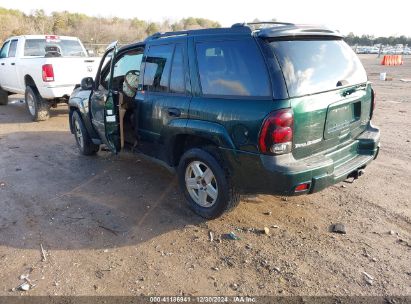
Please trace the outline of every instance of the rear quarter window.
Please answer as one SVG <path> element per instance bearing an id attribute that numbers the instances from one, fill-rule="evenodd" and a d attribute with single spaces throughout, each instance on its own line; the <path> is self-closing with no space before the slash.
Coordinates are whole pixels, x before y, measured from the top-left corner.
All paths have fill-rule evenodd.
<path id="1" fill-rule="evenodd" d="M 202 91 L 203 95 L 242 96 L 266 97 L 271 95 L 271 89 L 267 69 L 257 45 L 253 39 L 243 39 L 241 40 L 219 41 L 200 42 L 196 44 L 198 68 Z"/>
<path id="2" fill-rule="evenodd" d="M 367 76 L 364 68 L 359 59 L 349 46 L 343 40 L 290 40 L 288 41 L 273 41 L 269 44 L 277 57 L 282 69 L 290 97 L 295 97 L 332 90 L 342 86 L 359 84 L 367 81 Z"/>

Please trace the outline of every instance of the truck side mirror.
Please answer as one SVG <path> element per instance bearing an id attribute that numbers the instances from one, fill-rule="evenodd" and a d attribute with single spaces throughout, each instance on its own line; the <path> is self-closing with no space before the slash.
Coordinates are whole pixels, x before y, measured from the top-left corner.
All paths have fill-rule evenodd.
<path id="1" fill-rule="evenodd" d="M 81 80 L 81 89 L 84 90 L 93 90 L 94 86 L 94 81 L 92 77 L 86 77 Z"/>

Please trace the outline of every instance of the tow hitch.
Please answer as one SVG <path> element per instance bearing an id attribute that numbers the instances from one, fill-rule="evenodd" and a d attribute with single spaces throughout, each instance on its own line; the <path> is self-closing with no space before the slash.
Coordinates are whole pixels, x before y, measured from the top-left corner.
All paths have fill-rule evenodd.
<path id="1" fill-rule="evenodd" d="M 365 172 L 364 168 L 360 168 L 350 173 L 347 177 L 348 178 L 346 179 L 353 178 L 353 181 L 352 182 L 357 179 L 361 176 L 365 174 Z"/>

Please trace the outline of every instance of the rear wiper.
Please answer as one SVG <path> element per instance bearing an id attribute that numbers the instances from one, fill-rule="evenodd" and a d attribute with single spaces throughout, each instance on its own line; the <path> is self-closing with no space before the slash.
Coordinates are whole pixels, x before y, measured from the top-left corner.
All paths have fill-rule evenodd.
<path id="1" fill-rule="evenodd" d="M 337 87 L 344 86 L 348 85 L 349 83 L 348 81 L 344 79 L 345 80 L 339 80 L 336 85 Z"/>
<path id="2" fill-rule="evenodd" d="M 352 88 L 348 89 L 343 92 L 342 91 L 342 96 L 347 97 L 345 96 L 350 95 L 356 92 L 357 91 L 357 87 Z"/>

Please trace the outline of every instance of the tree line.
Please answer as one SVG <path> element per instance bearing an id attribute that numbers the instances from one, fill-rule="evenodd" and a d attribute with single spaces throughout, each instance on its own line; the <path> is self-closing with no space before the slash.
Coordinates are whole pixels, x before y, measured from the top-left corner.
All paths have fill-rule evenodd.
<path id="1" fill-rule="evenodd" d="M 12 9 L 0 8 L 0 42 L 11 36 L 27 34 L 50 34 L 76 36 L 86 43 L 101 44 L 107 44 L 115 40 L 123 44 L 141 40 L 150 35 L 156 32 L 175 31 L 189 29 L 210 28 L 221 27 L 220 23 L 208 19 L 191 17 L 182 19 L 178 21 L 165 20 L 162 22 L 152 22 L 143 20 L 136 18 L 128 19 L 124 19 L 116 17 L 109 18 L 97 17 L 93 17 L 78 13 L 71 13 L 66 11 L 60 12 L 54 12 L 48 15 L 42 10 L 33 10 L 30 14 L 26 14 L 21 11 Z M 370 46 L 379 43 L 392 45 L 399 44 L 406 44 L 411 45 L 411 38 L 403 35 L 398 37 L 375 37 L 371 35 L 367 35 L 357 36 L 350 32 L 344 39 L 349 45 L 357 45 Z M 260 21 L 257 18 L 253 21 Z"/>
<path id="2" fill-rule="evenodd" d="M 376 37 L 372 35 L 366 35 L 358 36 L 351 32 L 346 37 L 345 35 L 344 39 L 349 45 L 372 46 L 376 44 L 388 45 L 392 45 L 393 46 L 397 44 L 407 45 L 411 46 L 411 37 L 407 37 L 403 35 L 399 36 L 380 37 Z"/>
<path id="3" fill-rule="evenodd" d="M 125 19 L 115 17 L 111 18 L 93 17 L 78 13 L 71 13 L 66 11 L 60 12 L 54 12 L 48 15 L 42 10 L 34 10 L 30 14 L 26 14 L 18 10 L 0 8 L 0 42 L 11 36 L 29 34 L 51 34 L 73 36 L 77 36 L 85 43 L 107 44 L 117 39 L 121 43 L 128 43 L 141 40 L 150 35 L 157 32 L 174 31 L 189 29 L 209 28 L 222 27 L 219 23 L 208 19 L 191 17 L 182 19 L 178 21 L 165 20 L 162 22 L 153 22 L 141 20 L 137 18 Z"/>

